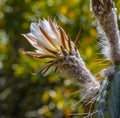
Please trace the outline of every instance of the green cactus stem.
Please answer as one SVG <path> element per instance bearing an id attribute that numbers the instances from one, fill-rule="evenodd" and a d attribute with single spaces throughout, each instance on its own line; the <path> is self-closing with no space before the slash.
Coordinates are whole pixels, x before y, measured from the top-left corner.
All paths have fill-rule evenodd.
<path id="1" fill-rule="evenodd" d="M 116 64 L 114 70 L 115 68 L 115 72 L 114 74 L 107 77 L 106 78 L 103 82 L 102 81 L 101 87 L 98 94 L 99 96 L 96 102 L 95 111 L 97 111 L 96 116 L 95 114 L 95 118 L 120 118 L 120 84 L 119 86 L 120 82 L 120 64 Z"/>

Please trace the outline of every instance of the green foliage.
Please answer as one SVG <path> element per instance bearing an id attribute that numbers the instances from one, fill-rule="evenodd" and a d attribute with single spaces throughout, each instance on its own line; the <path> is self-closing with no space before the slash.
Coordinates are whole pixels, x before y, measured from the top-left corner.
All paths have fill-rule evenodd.
<path id="1" fill-rule="evenodd" d="M 19 53 L 22 49 L 29 50 L 33 50 L 29 43 L 20 34 L 29 32 L 29 27 L 31 22 L 37 22 L 38 18 L 49 17 L 53 18 L 55 17 L 57 21 L 65 30 L 72 38 L 74 40 L 80 28 L 81 30 L 81 34 L 78 46 L 81 54 L 86 62 L 88 67 L 90 68 L 92 72 L 96 73 L 101 69 L 107 66 L 102 66 L 95 63 L 99 60 L 94 60 L 102 57 L 96 54 L 99 50 L 96 39 L 96 31 L 95 27 L 96 25 L 92 17 L 92 15 L 89 9 L 89 4 L 87 0 L 42 0 L 1 0 L 0 3 L 0 117 L 33 118 L 39 118 L 37 117 L 45 118 L 49 118 L 53 117 L 62 118 L 62 117 L 71 118 L 68 114 L 85 112 L 83 108 L 71 107 L 81 99 L 78 93 L 72 96 L 69 95 L 80 88 L 74 83 L 70 80 L 59 77 L 52 69 L 45 75 L 36 74 L 45 62 L 45 60 L 39 60 L 28 57 Z"/>

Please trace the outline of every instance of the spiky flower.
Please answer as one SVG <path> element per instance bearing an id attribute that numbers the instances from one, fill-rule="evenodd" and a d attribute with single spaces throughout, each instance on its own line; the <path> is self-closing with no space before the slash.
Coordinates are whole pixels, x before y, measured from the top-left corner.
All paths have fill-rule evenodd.
<path id="1" fill-rule="evenodd" d="M 28 52 L 30 51 L 24 52 L 24 53 L 30 56 L 36 57 L 41 59 L 48 58 L 49 60 L 49 62 L 40 70 L 43 72 L 45 72 L 52 66 L 59 69 L 63 76 L 64 75 L 66 77 L 76 79 L 80 82 L 85 89 L 85 90 L 87 93 L 88 98 L 90 98 L 96 94 L 98 90 L 100 85 L 98 81 L 96 79 L 89 71 L 86 67 L 84 62 L 81 57 L 77 49 L 75 45 L 76 44 L 79 37 L 79 33 L 77 37 L 76 37 L 75 43 L 70 40 L 70 38 L 60 26 L 58 25 L 57 24 L 55 20 L 52 21 L 51 19 L 45 20 L 47 19 L 42 20 L 40 18 L 38 23 L 32 23 L 30 29 L 31 32 L 27 34 L 23 34 L 23 35 L 36 49 L 36 51 L 34 52 Z"/>

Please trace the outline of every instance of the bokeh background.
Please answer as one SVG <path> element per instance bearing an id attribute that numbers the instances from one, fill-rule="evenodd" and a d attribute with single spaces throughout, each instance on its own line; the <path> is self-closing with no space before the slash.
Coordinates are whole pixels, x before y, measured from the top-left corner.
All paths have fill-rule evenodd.
<path id="1" fill-rule="evenodd" d="M 68 78 L 62 78 L 58 73 L 54 73 L 53 69 L 49 70 L 47 74 L 43 75 L 39 74 L 35 75 L 44 64 L 46 60 L 40 60 L 25 56 L 20 53 L 21 50 L 34 50 L 34 48 L 29 44 L 25 38 L 20 35 L 23 33 L 29 33 L 30 22 L 37 22 L 39 17 L 42 18 L 56 18 L 57 23 L 63 28 L 72 39 L 74 41 L 75 37 L 81 28 L 81 33 L 79 41 L 77 45 L 78 48 L 89 69 L 95 74 L 99 72 L 102 69 L 109 65 L 109 63 L 102 63 L 98 60 L 103 58 L 100 53 L 100 48 L 97 43 L 99 42 L 96 30 L 96 23 L 90 10 L 89 5 L 89 0 L 0 0 L 0 118 L 81 118 L 84 116 L 76 115 L 69 115 L 75 113 L 79 114 L 86 111 L 86 107 L 80 107 L 80 105 L 76 104 L 82 96 L 78 93 L 71 95 L 73 93 L 79 90 L 79 85 Z M 118 9 L 118 19 L 120 19 L 120 2 L 116 0 L 115 2 Z"/>

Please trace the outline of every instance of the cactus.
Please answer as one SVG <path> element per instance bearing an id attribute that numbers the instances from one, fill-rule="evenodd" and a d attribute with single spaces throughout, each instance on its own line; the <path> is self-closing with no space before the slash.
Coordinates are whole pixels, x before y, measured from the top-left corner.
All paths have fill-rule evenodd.
<path id="1" fill-rule="evenodd" d="M 118 64 L 116 65 L 115 66 L 115 72 L 109 76 L 104 79 L 102 83 L 98 94 L 99 94 L 98 99 L 97 97 L 95 109 L 97 113 L 96 112 L 95 118 L 119 118 L 120 116 L 120 85 L 119 87 L 120 79 L 120 65 Z"/>
<path id="2" fill-rule="evenodd" d="M 73 78 L 71 79 L 77 80 L 80 84 L 84 91 L 82 92 L 85 94 L 84 99 L 88 101 L 91 100 L 95 100 L 95 105 L 94 112 L 85 117 L 106 118 L 119 118 L 120 116 L 120 85 L 119 87 L 120 79 L 120 38 L 117 21 L 116 10 L 116 9 L 112 0 L 90 0 L 91 10 L 94 15 L 97 22 L 97 25 L 98 33 L 100 37 L 100 43 L 102 47 L 102 52 L 105 57 L 106 58 L 114 63 L 113 66 L 110 67 L 106 69 L 99 73 L 103 76 L 105 76 L 105 79 L 104 79 L 101 84 L 96 77 L 88 70 L 81 56 L 76 47 L 76 42 L 78 41 L 79 33 L 76 38 L 75 42 L 73 42 L 63 29 L 57 24 L 55 20 L 51 20 L 50 17 L 48 20 L 44 19 L 44 20 L 39 19 L 39 23 L 32 23 L 30 29 L 31 32 L 27 34 L 23 34 L 23 36 L 37 49 L 33 52 L 25 51 L 23 53 L 29 56 L 35 57 L 40 59 L 47 58 L 48 58 L 48 63 L 42 68 L 40 72 L 44 74 L 51 66 L 53 66 L 61 72 L 64 77 Z M 98 99 L 94 99 L 94 97 L 96 98 Z"/>
<path id="3" fill-rule="evenodd" d="M 106 58 L 114 62 L 114 64 L 112 68 L 110 68 L 104 73 L 106 77 L 106 79 L 104 79 L 102 83 L 98 93 L 98 97 L 96 101 L 95 109 L 96 113 L 95 118 L 119 118 L 120 116 L 120 85 L 119 87 L 120 79 L 120 62 L 119 64 L 120 58 L 120 38 L 117 21 L 116 10 L 116 9 L 112 0 L 91 0 L 91 5 L 92 11 L 97 21 L 98 27 L 98 33 L 105 39 L 102 39 L 103 54 L 104 54 Z"/>

